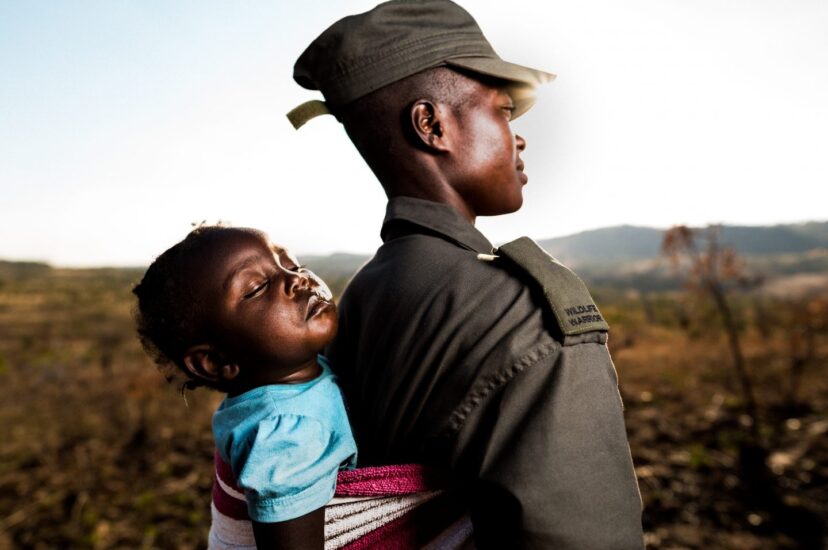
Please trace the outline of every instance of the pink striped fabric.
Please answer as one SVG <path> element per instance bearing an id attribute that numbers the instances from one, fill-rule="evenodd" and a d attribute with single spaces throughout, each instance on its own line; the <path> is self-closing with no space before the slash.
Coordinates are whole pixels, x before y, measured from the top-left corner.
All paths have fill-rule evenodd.
<path id="1" fill-rule="evenodd" d="M 412 550 L 430 543 L 436 548 L 460 548 L 452 540 L 468 541 L 471 536 L 470 523 L 449 495 L 441 491 L 435 491 L 435 480 L 422 465 L 407 464 L 359 468 L 339 472 L 335 496 L 326 509 L 326 548 L 343 548 L 347 550 L 361 550 L 375 548 L 394 550 Z M 256 548 L 243 492 L 238 486 L 230 467 L 216 451 L 214 456 L 215 474 L 212 497 L 213 503 L 213 523 L 210 536 L 210 549 L 239 549 Z"/>
<path id="2" fill-rule="evenodd" d="M 411 494 L 431 490 L 427 481 L 426 469 L 420 464 L 407 464 L 358 468 L 353 470 L 343 470 L 338 473 L 335 497 L 380 496 L 387 496 Z M 240 520 L 249 519 L 245 501 L 232 493 L 244 494 L 237 483 L 230 467 L 216 451 L 214 457 L 216 482 L 214 482 L 212 498 L 215 505 L 220 512 L 234 519 Z"/>
<path id="3" fill-rule="evenodd" d="M 247 510 L 246 502 L 242 497 L 240 500 L 239 495 L 243 495 L 243 491 L 237 485 L 235 478 L 229 465 L 223 461 L 217 451 L 214 456 L 215 477 L 212 494 L 213 503 L 221 513 L 235 520 L 250 520 Z M 233 491 L 238 494 L 233 495 Z"/>
<path id="4" fill-rule="evenodd" d="M 432 489 L 428 486 L 426 470 L 422 465 L 413 464 L 368 467 L 339 471 L 335 496 L 339 497 L 354 496 L 372 496 L 381 495 L 386 496 L 408 494 L 426 491 Z"/>

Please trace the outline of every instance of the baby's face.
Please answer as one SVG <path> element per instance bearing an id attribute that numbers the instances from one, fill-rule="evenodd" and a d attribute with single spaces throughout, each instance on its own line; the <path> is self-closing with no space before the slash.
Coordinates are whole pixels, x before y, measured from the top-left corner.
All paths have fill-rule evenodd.
<path id="1" fill-rule="evenodd" d="M 335 335 L 337 327 L 336 309 L 329 288 L 314 273 L 298 264 L 297 260 L 284 248 L 274 244 L 263 233 L 246 229 L 229 229 L 212 245 L 209 256 L 195 275 L 197 292 L 203 301 L 203 310 L 211 343 L 249 375 L 260 374 L 269 379 L 278 379 L 279 374 L 289 375 L 314 360 L 316 356 Z"/>

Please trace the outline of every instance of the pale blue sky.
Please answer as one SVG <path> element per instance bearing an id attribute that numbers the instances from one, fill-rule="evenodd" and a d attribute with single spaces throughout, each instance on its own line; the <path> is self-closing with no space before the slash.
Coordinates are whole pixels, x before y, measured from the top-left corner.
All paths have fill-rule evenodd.
<path id="1" fill-rule="evenodd" d="M 298 133 L 289 126 L 283 114 L 301 101 L 318 96 L 292 83 L 292 64 L 310 40 L 337 18 L 373 7 L 370 1 L 62 1 L 4 0 L 0 12 L 0 258 L 46 260 L 59 265 L 142 265 L 185 235 L 192 221 L 220 219 L 260 228 L 299 253 L 370 252 L 379 244 L 378 232 L 385 197 L 333 118 L 313 120 Z M 463 1 L 503 58 L 558 73 L 559 78 L 541 91 L 538 106 L 513 125 L 529 142 L 524 157 L 529 178 L 524 209 L 510 216 L 479 220 L 478 225 L 496 242 L 527 234 L 537 239 L 622 223 L 659 226 L 718 222 L 756 224 L 828 219 L 828 3 L 818 0 L 663 0 L 509 1 Z"/>

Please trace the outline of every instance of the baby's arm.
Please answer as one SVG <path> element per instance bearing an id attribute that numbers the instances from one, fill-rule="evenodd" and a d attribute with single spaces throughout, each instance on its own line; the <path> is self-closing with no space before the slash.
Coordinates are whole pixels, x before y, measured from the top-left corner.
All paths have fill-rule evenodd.
<path id="1" fill-rule="evenodd" d="M 238 483 L 244 494 L 257 545 L 261 549 L 281 548 L 321 550 L 324 546 L 324 507 L 333 496 L 340 465 L 354 458 L 356 448 L 351 437 L 344 441 L 324 423 L 311 417 L 291 414 L 277 414 L 259 422 L 256 427 L 239 446 L 237 474 Z"/>
<path id="2" fill-rule="evenodd" d="M 294 519 L 276 523 L 267 523 L 253 522 L 253 528 L 257 549 L 319 550 L 324 548 L 324 508 L 320 508 L 302 516 Z"/>

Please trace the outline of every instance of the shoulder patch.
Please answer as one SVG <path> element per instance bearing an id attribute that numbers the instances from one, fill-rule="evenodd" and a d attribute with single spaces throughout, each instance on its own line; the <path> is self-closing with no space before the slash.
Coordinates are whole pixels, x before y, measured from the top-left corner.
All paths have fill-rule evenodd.
<path id="1" fill-rule="evenodd" d="M 551 308 L 564 335 L 575 335 L 595 331 L 608 331 L 609 327 L 594 302 L 583 281 L 573 272 L 543 250 L 538 244 L 528 237 L 522 237 L 498 247 L 497 254 L 509 260 L 539 284 L 547 301 Z"/>

